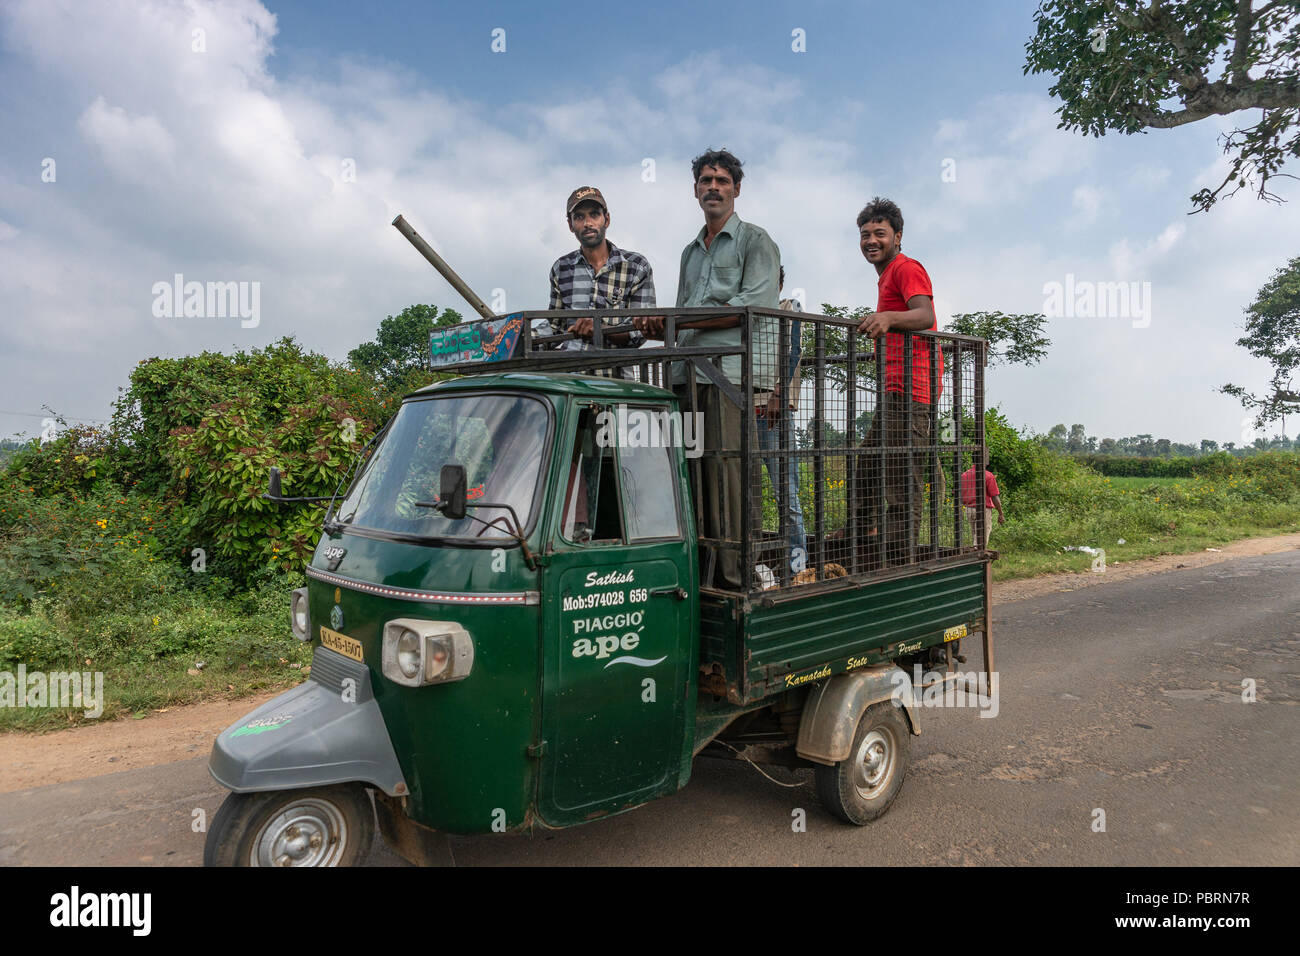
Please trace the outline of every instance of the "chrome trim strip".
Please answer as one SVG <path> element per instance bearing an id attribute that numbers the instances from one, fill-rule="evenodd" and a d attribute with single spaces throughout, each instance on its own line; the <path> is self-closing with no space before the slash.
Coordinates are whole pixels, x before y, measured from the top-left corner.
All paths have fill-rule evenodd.
<path id="1" fill-rule="evenodd" d="M 357 581 L 309 566 L 305 570 L 308 577 L 336 586 L 371 594 L 403 600 L 431 603 L 440 603 L 465 605 L 540 605 L 540 596 L 538 591 L 512 592 L 459 592 L 431 591 L 396 588 Z"/>

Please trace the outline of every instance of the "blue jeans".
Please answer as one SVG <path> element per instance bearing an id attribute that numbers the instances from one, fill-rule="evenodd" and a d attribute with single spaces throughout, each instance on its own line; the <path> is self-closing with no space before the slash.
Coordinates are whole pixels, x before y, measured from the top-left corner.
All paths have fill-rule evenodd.
<path id="1" fill-rule="evenodd" d="M 763 461 L 773 488 L 777 492 L 778 514 L 784 513 L 786 520 L 793 563 L 796 557 L 801 559 L 796 567 L 792 562 L 792 570 L 796 573 L 807 565 L 806 537 L 799 493 L 799 469 L 797 460 L 790 458 L 787 463 L 787 487 L 784 495 L 779 491 L 780 455 L 775 454 L 781 444 L 781 422 L 771 427 L 765 415 L 755 415 L 756 425 L 760 449 L 764 452 Z"/>

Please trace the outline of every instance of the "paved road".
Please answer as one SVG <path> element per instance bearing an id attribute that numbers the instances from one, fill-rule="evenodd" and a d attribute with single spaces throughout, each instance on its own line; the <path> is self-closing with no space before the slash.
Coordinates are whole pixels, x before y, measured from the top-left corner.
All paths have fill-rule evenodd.
<path id="1" fill-rule="evenodd" d="M 997 718 L 979 718 L 975 710 L 925 710 L 922 736 L 912 738 L 912 765 L 901 795 L 885 818 L 863 829 L 838 824 L 821 809 L 807 771 L 772 771 L 779 780 L 803 784 L 790 790 L 765 780 L 746 764 L 700 759 L 686 790 L 627 814 L 574 829 L 533 835 L 451 838 L 457 864 L 681 864 L 874 865 L 912 863 L 1094 865 L 1300 865 L 1300 566 L 1298 551 L 1155 575 L 995 607 L 1001 699 Z M 224 795 L 206 773 L 206 757 L 0 795 L 0 865 L 192 865 L 201 862 L 203 835 L 192 831 L 193 810 L 203 808 L 210 819 Z M 401 863 L 377 841 L 371 865 Z M 1242 702 L 1242 680 L 1256 681 L 1257 702 Z M 806 810 L 806 832 L 792 832 L 792 810 Z M 1094 809 L 1105 810 L 1106 832 L 1093 832 Z"/>

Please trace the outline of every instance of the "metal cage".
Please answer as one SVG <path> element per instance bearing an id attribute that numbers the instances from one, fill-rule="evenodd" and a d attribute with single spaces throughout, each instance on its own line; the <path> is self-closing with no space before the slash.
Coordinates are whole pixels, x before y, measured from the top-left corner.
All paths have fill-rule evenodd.
<path id="1" fill-rule="evenodd" d="M 512 357 L 488 363 L 448 363 L 438 369 L 465 375 L 519 371 L 614 375 L 674 390 L 684 412 L 703 416 L 704 453 L 690 459 L 695 519 L 702 552 L 701 585 L 707 588 L 765 598 L 793 589 L 825 588 L 987 559 L 988 516 L 983 504 L 985 340 L 941 332 L 890 333 L 877 339 L 858 332 L 858 320 L 776 309 L 732 308 L 583 310 L 595 319 L 591 340 L 574 349 L 575 334 L 554 331 L 550 321 L 575 318 L 571 310 L 515 312 L 524 323 Z M 663 319 L 663 346 L 617 347 L 608 338 L 630 330 L 636 316 L 657 316 Z M 695 344 L 700 322 L 733 318 L 739 343 Z"/>

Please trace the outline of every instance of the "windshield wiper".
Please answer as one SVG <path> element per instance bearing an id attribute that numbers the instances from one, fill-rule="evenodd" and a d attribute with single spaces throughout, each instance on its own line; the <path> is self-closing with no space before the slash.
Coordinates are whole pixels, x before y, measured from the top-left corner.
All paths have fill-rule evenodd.
<path id="1" fill-rule="evenodd" d="M 514 508 L 509 504 L 480 501 L 472 503 L 466 503 L 465 508 L 492 507 L 505 509 L 514 522 L 513 527 L 509 526 L 500 529 L 513 537 L 520 546 L 529 570 L 536 570 L 536 561 L 522 533 L 522 525 Z M 489 521 L 484 521 L 476 516 L 466 513 L 465 516 L 484 525 L 484 529 L 475 537 L 481 537 L 484 531 L 497 525 L 497 521 L 506 521 L 507 515 L 501 515 Z M 449 502 L 440 501 L 417 501 L 412 504 L 416 507 L 429 507 L 441 512 L 445 510 Z"/>

